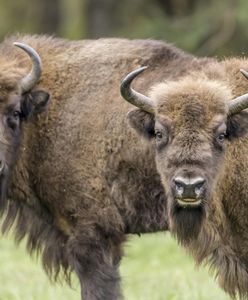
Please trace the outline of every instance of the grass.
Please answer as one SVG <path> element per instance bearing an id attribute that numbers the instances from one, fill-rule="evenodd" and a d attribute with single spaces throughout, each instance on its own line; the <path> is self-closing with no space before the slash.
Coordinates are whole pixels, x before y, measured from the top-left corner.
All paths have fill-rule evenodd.
<path id="1" fill-rule="evenodd" d="M 219 287 L 203 268 L 195 270 L 193 261 L 179 248 L 174 240 L 167 234 L 161 234 L 145 235 L 141 237 L 132 237 L 126 245 L 126 255 L 122 262 L 121 268 L 124 296 L 124 300 L 210 300 L 214 299 L 223 300 L 229 300 L 229 297 L 221 291 Z M 52 284 L 46 276 L 43 271 L 40 263 L 30 258 L 26 252 L 24 244 L 16 246 L 11 237 L 1 237 L 0 242 L 0 300 L 53 300 L 57 299 L 64 300 L 80 300 L 79 284 L 75 278 L 74 290 L 70 288 L 65 284 Z"/>

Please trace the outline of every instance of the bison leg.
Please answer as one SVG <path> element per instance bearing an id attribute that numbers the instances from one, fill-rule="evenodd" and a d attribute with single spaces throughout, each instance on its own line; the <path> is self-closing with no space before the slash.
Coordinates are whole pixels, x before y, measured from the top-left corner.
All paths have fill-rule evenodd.
<path id="1" fill-rule="evenodd" d="M 80 267 L 77 271 L 80 280 L 81 286 L 81 294 L 83 300 L 116 300 L 120 298 L 120 288 L 118 268 L 117 266 L 112 266 L 105 264 L 101 264 L 103 265 L 97 267 L 92 265 L 91 271 L 86 273 Z"/>
<path id="2" fill-rule="evenodd" d="M 119 263 L 121 258 L 121 254 L 120 247 L 113 247 L 112 245 L 106 249 L 105 247 L 99 247 L 99 244 L 95 245 L 91 244 L 90 246 L 83 244 L 85 245 L 80 245 L 74 253 L 71 253 L 73 261 L 72 262 L 73 267 L 77 274 L 79 278 L 81 286 L 81 294 L 83 300 L 115 300 L 120 299 L 121 295 L 120 288 L 119 267 Z"/>

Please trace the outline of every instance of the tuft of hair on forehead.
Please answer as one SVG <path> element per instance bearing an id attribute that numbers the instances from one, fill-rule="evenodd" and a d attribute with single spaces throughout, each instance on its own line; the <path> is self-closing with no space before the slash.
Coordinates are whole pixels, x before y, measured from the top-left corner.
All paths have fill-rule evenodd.
<path id="1" fill-rule="evenodd" d="M 150 93 L 150 97 L 154 100 L 156 104 L 157 112 L 162 114 L 172 111 L 179 110 L 186 105 L 192 105 L 204 107 L 205 112 L 209 111 L 213 111 L 221 114 L 225 114 L 227 110 L 227 101 L 233 97 L 231 91 L 225 84 L 215 80 L 201 79 L 193 77 L 187 77 L 177 81 L 175 81 L 160 83 L 156 85 L 151 89 Z"/>

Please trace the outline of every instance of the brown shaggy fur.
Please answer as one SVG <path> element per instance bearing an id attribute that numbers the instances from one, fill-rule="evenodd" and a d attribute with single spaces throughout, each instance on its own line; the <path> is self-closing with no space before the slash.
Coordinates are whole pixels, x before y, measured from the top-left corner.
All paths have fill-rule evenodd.
<path id="1" fill-rule="evenodd" d="M 14 94 L 20 97 L 19 84 L 21 78 L 29 71 L 30 61 L 26 54 L 12 45 L 13 41 L 25 42 L 38 51 L 43 63 L 43 75 L 37 87 L 27 96 L 30 104 L 35 92 L 42 89 L 50 92 L 51 100 L 46 113 L 24 118 L 20 126 L 21 134 L 12 141 L 15 146 L 1 150 L 0 154 L 4 157 L 11 153 L 9 172 L 3 179 L 1 194 L 7 193 L 8 198 L 1 197 L 0 210 L 6 214 L 2 229 L 5 233 L 14 223 L 17 241 L 27 236 L 27 247 L 30 252 L 37 251 L 41 253 L 44 266 L 49 275 L 56 279 L 61 269 L 69 280 L 71 270 L 76 271 L 82 286 L 82 299 L 87 300 L 113 300 L 119 298 L 120 294 L 118 267 L 122 256 L 122 246 L 126 234 L 151 232 L 166 230 L 173 225 L 170 212 L 171 197 L 168 192 L 168 203 L 156 166 L 154 142 L 143 141 L 128 125 L 126 115 L 132 107 L 119 96 L 119 84 L 124 75 L 142 65 L 149 65 L 148 69 L 136 83 L 135 88 L 145 94 L 154 86 L 166 80 L 171 82 L 165 88 L 166 98 L 159 99 L 165 84 L 153 88 L 152 97 L 157 99 L 157 115 L 162 116 L 170 110 L 171 118 L 174 113 L 182 116 L 192 113 L 192 123 L 195 129 L 200 124 L 203 131 L 207 122 L 211 129 L 214 125 L 212 114 L 226 115 L 226 107 L 223 103 L 223 98 L 243 93 L 246 86 L 238 73 L 238 65 L 246 66 L 239 60 L 218 63 L 210 59 L 198 59 L 162 42 L 143 40 L 106 39 L 73 42 L 41 36 L 14 36 L 6 39 L 0 46 L 0 98 L 7 99 L 4 106 L 0 106 L 1 119 Z M 217 196 L 204 207 L 206 215 L 203 219 L 200 214 L 201 230 L 196 230 L 193 236 L 183 238 L 188 232 L 180 228 L 178 236 L 199 262 L 205 259 L 218 271 L 222 286 L 233 296 L 236 292 L 246 296 L 248 278 L 246 271 L 245 207 L 246 173 L 245 146 L 246 138 L 230 144 L 224 158 L 216 151 L 216 167 L 207 172 L 209 177 L 220 169 L 220 161 L 228 160 L 218 178 L 224 178 L 225 184 L 216 179 L 213 184 Z M 137 110 L 129 114 L 130 123 L 136 128 L 145 126 L 146 130 L 138 129 L 147 137 L 154 137 L 154 117 Z M 237 119 L 229 122 L 236 135 L 241 122 Z M 201 156 L 210 161 L 209 146 L 206 142 Z M 178 128 L 191 128 L 183 116 Z M 174 90 L 181 102 L 175 110 Z M 163 176 L 164 168 L 158 167 L 167 193 L 167 186 Z M 171 103 L 171 108 L 162 106 L 164 102 Z M 182 78 L 181 85 L 173 82 Z M 201 99 L 210 99 L 206 105 Z M 6 134 L 0 133 L 0 142 Z M 187 220 L 187 213 L 181 219 Z M 199 153 L 195 150 L 195 160 Z M 199 138 L 198 128 L 195 136 Z M 238 169 L 242 175 L 237 177 Z"/>
<path id="2" fill-rule="evenodd" d="M 194 71 L 176 81 L 172 80 L 153 86 L 149 94 L 156 104 L 156 110 L 155 115 L 146 114 L 140 117 L 140 111 L 135 111 L 129 115 L 130 124 L 140 133 L 149 138 L 154 145 L 154 139 L 147 135 L 147 127 L 152 134 L 157 130 L 163 133 L 164 139 L 157 141 L 156 146 L 156 157 L 157 169 L 160 174 L 163 185 L 167 193 L 169 229 L 195 258 L 197 263 L 205 262 L 214 270 L 222 288 L 233 297 L 239 296 L 246 299 L 248 295 L 248 255 L 247 214 L 248 208 L 247 189 L 248 163 L 247 159 L 248 139 L 245 135 L 248 130 L 248 121 L 247 110 L 232 116 L 227 115 L 228 110 L 227 101 L 247 92 L 247 82 L 239 72 L 240 68 L 248 69 L 248 61 L 241 59 L 230 59 L 222 62 L 213 62 L 202 72 Z M 206 179 L 206 191 L 203 202 L 197 207 L 182 207 L 178 205 L 173 194 L 173 186 L 172 179 L 178 174 L 187 176 L 196 175 Z M 226 132 L 225 142 L 217 142 L 218 133 Z M 143 122 L 146 117 L 146 126 Z"/>
<path id="3" fill-rule="evenodd" d="M 0 108 L 0 116 L 4 119 L 6 109 L 10 107 L 11 91 L 18 97 L 22 110 L 29 111 L 35 103 L 36 91 L 44 89 L 50 93 L 51 99 L 46 113 L 27 116 L 21 120 L 19 135 L 13 141 L 5 152 L 1 149 L 0 154 L 12 153 L 10 165 L 2 183 L 0 211 L 5 213 L 3 228 L 4 233 L 14 224 L 17 241 L 27 236 L 27 247 L 30 252 L 37 251 L 41 253 L 44 267 L 48 274 L 56 279 L 61 269 L 69 280 L 72 269 L 78 274 L 82 287 L 82 296 L 84 300 L 117 299 L 120 295 L 118 268 L 122 253 L 122 246 L 126 234 L 152 232 L 167 229 L 166 197 L 156 169 L 153 148 L 140 141 L 138 135 L 127 125 L 126 114 L 132 108 L 119 96 L 119 84 L 122 77 L 130 71 L 142 65 L 149 65 L 150 69 L 139 83 L 139 89 L 145 91 L 153 84 L 167 78 L 173 79 L 187 73 L 193 69 L 203 69 L 210 59 L 197 59 L 165 43 L 147 40 L 102 39 L 94 41 L 69 41 L 42 36 L 15 36 L 6 39 L 0 46 L 0 98 L 5 99 L 5 105 Z M 19 87 L 20 80 L 29 70 L 31 66 L 30 60 L 24 52 L 12 45 L 14 41 L 24 42 L 34 48 L 41 57 L 43 65 L 43 74 L 41 80 L 34 90 L 21 98 Z M 7 186 L 8 199 L 4 198 Z M 6 135 L 1 133 L 0 141 Z M 16 143 L 16 147 L 11 146 Z"/>

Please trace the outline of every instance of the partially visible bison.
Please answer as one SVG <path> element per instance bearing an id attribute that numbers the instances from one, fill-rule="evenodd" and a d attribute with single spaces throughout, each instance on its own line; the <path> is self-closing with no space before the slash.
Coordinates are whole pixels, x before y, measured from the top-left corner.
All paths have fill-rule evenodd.
<path id="1" fill-rule="evenodd" d="M 246 107 L 247 96 L 229 102 L 228 100 L 245 93 L 246 83 L 239 73 L 239 67 L 247 68 L 248 64 L 245 60 L 232 59 L 221 62 L 209 59 L 193 57 L 165 43 L 148 40 L 101 39 L 94 41 L 73 42 L 42 36 L 13 36 L 0 43 L 0 118 L 1 212 L 5 214 L 2 229 L 5 233 L 14 223 L 17 241 L 27 236 L 27 250 L 41 252 L 44 267 L 48 274 L 56 279 L 61 270 L 69 282 L 71 271 L 75 271 L 80 280 L 83 300 L 113 300 L 120 297 L 119 274 L 118 269 L 122 254 L 122 247 L 126 234 L 152 232 L 170 229 L 195 257 L 198 262 L 205 260 L 216 269 L 222 286 L 232 295 L 247 296 L 248 292 L 247 198 L 248 182 L 247 139 L 242 138 L 248 126 Z M 123 97 L 141 109 L 129 111 L 133 107 L 119 96 L 119 82 L 128 72 L 145 65 L 149 66 L 135 87 L 140 93 L 130 88 L 131 82 L 143 69 L 130 73 L 122 83 L 121 90 Z"/>

